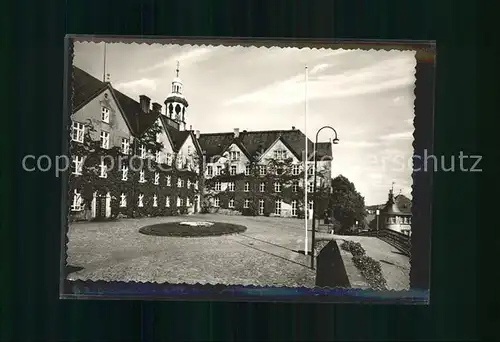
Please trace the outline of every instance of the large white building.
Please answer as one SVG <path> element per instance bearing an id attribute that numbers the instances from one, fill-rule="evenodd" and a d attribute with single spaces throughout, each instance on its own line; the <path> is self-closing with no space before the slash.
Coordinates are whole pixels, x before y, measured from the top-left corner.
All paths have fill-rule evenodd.
<path id="1" fill-rule="evenodd" d="M 117 90 L 108 82 L 102 82 L 79 68 L 73 67 L 73 110 L 71 116 L 71 137 L 70 152 L 74 163 L 70 179 L 70 218 L 75 219 L 107 218 L 121 214 L 127 216 L 174 215 L 205 210 L 218 212 L 221 208 L 250 215 L 270 215 L 299 217 L 304 210 L 304 151 L 307 138 L 309 156 L 307 190 L 312 195 L 312 180 L 315 171 L 318 179 L 317 187 L 322 189 L 330 187 L 332 153 L 331 142 L 317 143 L 317 170 L 313 170 L 313 143 L 299 130 L 294 127 L 285 130 L 249 131 L 235 128 L 233 132 L 203 134 L 188 127 L 188 102 L 184 94 L 184 87 L 178 70 L 163 105 L 151 102 L 147 95 L 141 95 L 137 101 Z M 138 168 L 133 162 L 143 164 Z M 312 210 L 312 200 L 307 207 Z"/>

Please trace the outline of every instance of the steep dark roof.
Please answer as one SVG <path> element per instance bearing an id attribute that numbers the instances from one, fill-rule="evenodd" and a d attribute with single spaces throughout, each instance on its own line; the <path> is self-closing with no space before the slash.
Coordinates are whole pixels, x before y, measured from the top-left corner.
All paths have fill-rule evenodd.
<path id="1" fill-rule="evenodd" d="M 177 102 L 182 104 L 187 108 L 189 105 L 187 101 L 184 97 L 175 95 L 169 95 L 165 101 L 164 100 L 165 105 L 167 105 L 174 102 Z"/>
<path id="2" fill-rule="evenodd" d="M 140 103 L 115 89 L 109 83 L 103 82 L 75 66 L 73 66 L 73 105 L 74 111 L 79 109 L 106 89 L 109 88 L 119 105 L 134 136 L 140 136 L 151 127 L 161 113 L 152 111 L 145 113 L 141 108 Z"/>
<path id="3" fill-rule="evenodd" d="M 397 194 L 399 195 L 394 196 L 393 204 L 389 204 L 390 200 L 384 204 L 381 204 L 366 206 L 366 209 L 373 210 L 379 209 L 379 210 L 391 213 L 392 212 L 399 212 L 404 215 L 412 215 L 411 209 L 412 205 L 412 201 L 402 194 Z"/>
<path id="4" fill-rule="evenodd" d="M 139 137 L 147 131 L 154 123 L 157 119 L 161 112 L 155 112 L 151 111 L 146 113 L 142 110 L 139 102 L 134 100 L 126 95 L 115 89 L 112 89 L 113 92 L 128 121 L 131 125 L 132 130 L 134 135 Z"/>
<path id="5" fill-rule="evenodd" d="M 173 145 L 174 150 L 178 152 L 188 137 L 191 133 L 191 131 L 185 130 L 186 131 L 181 131 L 176 129 L 168 124 L 165 117 L 163 115 L 161 116 L 163 125 L 167 131 L 169 135 Z"/>
<path id="6" fill-rule="evenodd" d="M 381 214 L 384 215 L 399 215 L 406 216 L 411 215 L 411 205 L 408 209 L 408 204 L 403 202 L 405 199 L 411 203 L 411 201 L 404 196 L 403 195 L 399 195 L 394 198 L 390 197 L 383 209 L 381 210 Z M 403 206 L 406 209 L 402 210 Z"/>
<path id="7" fill-rule="evenodd" d="M 247 153 L 253 158 L 258 158 L 258 156 L 267 151 L 279 137 L 297 158 L 301 159 L 302 152 L 305 148 L 305 135 L 299 130 L 293 130 L 281 130 L 259 131 L 240 132 L 238 138 L 234 139 L 234 133 L 213 133 L 201 134 L 199 141 L 201 147 L 206 153 L 208 158 L 212 157 L 215 155 L 221 155 L 233 142 L 237 141 L 245 148 Z M 318 158 L 325 156 L 332 156 L 331 144 L 327 142 L 318 143 Z M 308 151 L 312 160 L 313 144 L 308 138 Z"/>
<path id="8" fill-rule="evenodd" d="M 384 215 L 404 215 L 404 214 L 398 207 L 396 203 L 392 202 L 388 202 L 385 207 L 381 210 L 381 214 Z"/>
<path id="9" fill-rule="evenodd" d="M 401 194 L 397 194 L 399 195 L 395 196 L 395 201 L 401 211 L 402 212 L 406 214 L 411 214 L 412 202 L 410 199 L 403 195 Z"/>
<path id="10" fill-rule="evenodd" d="M 91 100 L 105 89 L 107 88 L 107 83 L 103 82 L 99 80 L 82 70 L 76 67 L 73 67 L 73 80 L 72 84 L 73 88 L 73 99 L 72 97 L 73 105 L 73 111 L 76 111 Z"/>

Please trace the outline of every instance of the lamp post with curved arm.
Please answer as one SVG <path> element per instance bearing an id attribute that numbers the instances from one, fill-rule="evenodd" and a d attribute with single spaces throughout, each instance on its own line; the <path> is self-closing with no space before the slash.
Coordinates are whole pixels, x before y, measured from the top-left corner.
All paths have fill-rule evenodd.
<path id="1" fill-rule="evenodd" d="M 334 135 L 332 142 L 332 144 L 338 144 L 339 142 L 337 131 L 333 127 L 329 126 L 323 126 L 317 131 L 315 139 L 313 156 L 314 160 L 314 167 L 313 172 L 314 170 L 313 183 L 313 202 L 312 225 L 312 231 L 311 238 L 312 242 L 311 249 L 311 268 L 314 269 L 314 251 L 315 243 L 316 215 L 315 216 L 316 209 L 316 202 L 317 196 L 316 192 L 317 172 L 316 173 L 317 167 L 317 149 L 318 135 L 322 130 L 327 128 L 333 131 Z"/>

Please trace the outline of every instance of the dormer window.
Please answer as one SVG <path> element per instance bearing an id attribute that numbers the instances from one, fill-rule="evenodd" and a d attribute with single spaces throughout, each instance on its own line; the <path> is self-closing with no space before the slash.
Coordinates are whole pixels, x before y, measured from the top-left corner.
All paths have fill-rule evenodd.
<path id="1" fill-rule="evenodd" d="M 279 160 L 280 159 L 286 159 L 287 157 L 287 151 L 285 150 L 278 150 L 274 152 L 275 158 L 275 159 Z"/>
<path id="2" fill-rule="evenodd" d="M 109 108 L 103 106 L 102 108 L 101 106 L 101 120 L 106 123 L 109 123 L 110 116 L 110 112 Z"/>
<path id="3" fill-rule="evenodd" d="M 240 158 L 240 152 L 238 151 L 230 151 L 230 160 L 235 161 L 239 160 Z"/>

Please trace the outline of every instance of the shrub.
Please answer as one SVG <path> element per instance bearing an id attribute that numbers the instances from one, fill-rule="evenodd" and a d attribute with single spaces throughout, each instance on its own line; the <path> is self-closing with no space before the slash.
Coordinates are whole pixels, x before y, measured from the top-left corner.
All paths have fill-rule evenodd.
<path id="1" fill-rule="evenodd" d="M 257 209 L 254 207 L 250 207 L 248 208 L 243 208 L 242 213 L 243 216 L 257 216 Z"/>
<path id="2" fill-rule="evenodd" d="M 180 207 L 179 209 L 179 213 L 180 215 L 184 215 L 188 213 L 188 211 L 187 207 Z"/>
<path id="3" fill-rule="evenodd" d="M 341 246 L 342 249 L 349 252 L 353 255 L 353 257 L 359 256 L 363 256 L 365 255 L 365 251 L 360 243 L 351 241 L 344 241 Z"/>
<path id="4" fill-rule="evenodd" d="M 305 217 L 305 215 L 304 210 L 300 209 L 298 209 L 297 212 L 297 218 L 302 219 L 306 218 Z"/>
<path id="5" fill-rule="evenodd" d="M 386 281 L 383 276 L 380 262 L 377 261 L 372 258 L 365 255 L 359 256 L 353 256 L 352 260 L 355 265 L 360 271 L 363 276 L 371 287 L 375 289 L 382 290 L 386 289 Z"/>

